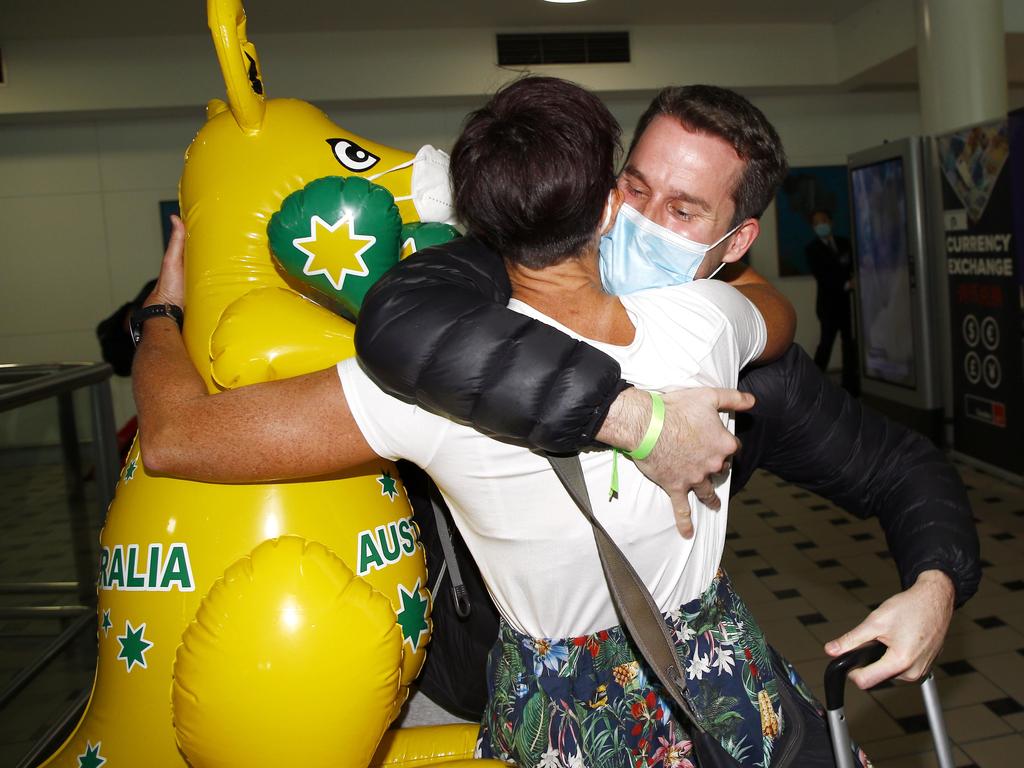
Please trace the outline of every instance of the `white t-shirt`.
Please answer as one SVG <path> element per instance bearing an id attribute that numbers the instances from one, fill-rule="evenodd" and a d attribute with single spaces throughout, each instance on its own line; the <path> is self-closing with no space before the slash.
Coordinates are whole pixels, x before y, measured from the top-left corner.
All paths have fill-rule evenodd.
<path id="1" fill-rule="evenodd" d="M 591 528 L 544 458 L 525 449 L 495 440 L 383 393 L 366 375 L 353 358 L 337 365 L 349 407 L 368 444 L 381 456 L 393 460 L 404 457 L 422 467 L 437 483 L 503 617 L 518 631 L 533 637 L 559 638 L 590 634 L 618 623 L 599 560 Z M 623 378 L 640 388 L 660 391 L 693 386 L 735 387 L 740 369 L 760 354 L 767 338 L 763 317 L 738 291 L 720 281 L 702 280 L 683 285 L 640 292 L 620 298 L 637 330 L 633 342 L 625 347 L 584 339 L 620 362 Z M 689 542 L 678 534 L 669 497 L 624 457 L 619 457 L 619 496 L 609 500 L 612 451 L 585 452 L 581 457 L 594 512 L 641 576 L 663 612 L 674 609 L 704 592 L 718 569 L 724 548 L 730 476 L 720 476 L 717 488 L 722 510 L 711 511 L 689 494 L 696 534 Z M 508 306 L 582 339 L 579 335 L 515 299 Z M 723 413 L 723 423 L 733 430 L 733 418 Z"/>

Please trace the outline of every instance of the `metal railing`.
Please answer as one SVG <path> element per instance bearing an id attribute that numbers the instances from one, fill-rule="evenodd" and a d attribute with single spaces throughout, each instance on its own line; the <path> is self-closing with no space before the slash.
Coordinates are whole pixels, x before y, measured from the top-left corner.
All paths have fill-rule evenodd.
<path id="1" fill-rule="evenodd" d="M 76 420 L 73 392 L 88 388 L 92 436 L 92 454 L 99 520 L 103 519 L 113 498 L 119 472 L 119 465 L 110 386 L 111 367 L 104 363 L 59 363 L 35 365 L 0 365 L 0 413 L 52 398 L 57 400 L 60 439 L 76 581 L 0 583 L 0 594 L 15 595 L 77 593 L 78 605 L 41 605 L 0 607 L 0 618 L 57 618 L 76 619 L 0 691 L 0 708 L 4 707 L 80 634 L 95 625 L 96 589 L 99 566 L 98 543 L 91 531 L 85 489 L 85 478 Z"/>

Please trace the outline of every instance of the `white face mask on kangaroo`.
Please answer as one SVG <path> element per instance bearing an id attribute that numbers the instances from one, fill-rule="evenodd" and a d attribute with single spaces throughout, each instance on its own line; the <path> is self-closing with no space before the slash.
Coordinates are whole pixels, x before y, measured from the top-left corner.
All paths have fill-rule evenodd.
<path id="1" fill-rule="evenodd" d="M 455 225 L 449 176 L 449 154 L 430 145 L 423 145 L 413 159 L 367 177 L 371 182 L 387 174 L 412 165 L 411 195 L 395 197 L 396 202 L 411 200 L 422 222 L 442 222 Z"/>

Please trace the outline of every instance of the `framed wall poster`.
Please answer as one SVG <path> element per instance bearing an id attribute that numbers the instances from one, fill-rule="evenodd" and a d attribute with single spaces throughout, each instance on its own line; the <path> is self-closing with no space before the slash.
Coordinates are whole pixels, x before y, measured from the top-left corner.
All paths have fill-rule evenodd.
<path id="1" fill-rule="evenodd" d="M 815 166 L 790 168 L 789 172 L 776 196 L 778 274 L 782 277 L 810 274 L 805 253 L 806 246 L 816 237 L 811 225 L 811 215 L 817 210 L 823 209 L 829 211 L 833 221 L 833 233 L 838 236 L 850 238 L 850 225 L 848 171 L 845 165 Z"/>

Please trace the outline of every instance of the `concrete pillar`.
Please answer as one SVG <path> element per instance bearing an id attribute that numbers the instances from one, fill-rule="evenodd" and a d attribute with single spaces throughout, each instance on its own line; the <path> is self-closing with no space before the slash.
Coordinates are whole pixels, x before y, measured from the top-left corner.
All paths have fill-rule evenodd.
<path id="1" fill-rule="evenodd" d="M 1003 117 L 1007 114 L 1007 82 L 1005 56 L 1005 30 L 1002 0 L 917 0 L 917 49 L 922 128 L 924 134 L 942 133 L 972 124 Z"/>

